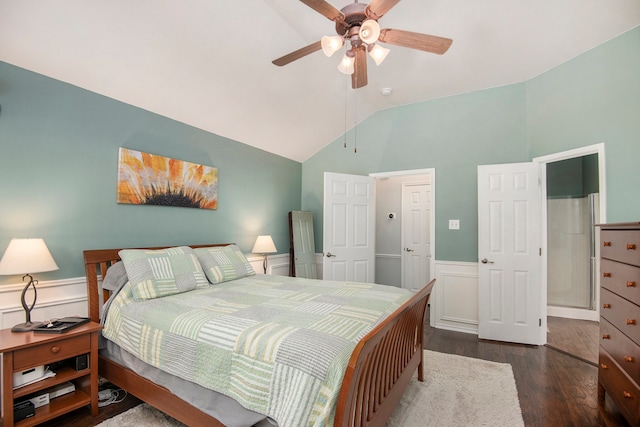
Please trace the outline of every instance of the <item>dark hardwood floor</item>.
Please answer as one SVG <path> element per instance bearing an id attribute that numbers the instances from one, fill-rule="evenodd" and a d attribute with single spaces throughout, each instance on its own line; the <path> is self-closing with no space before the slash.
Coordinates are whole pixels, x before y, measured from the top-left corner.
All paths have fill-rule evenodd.
<path id="1" fill-rule="evenodd" d="M 598 359 L 599 337 L 599 323 L 594 321 L 571 319 L 547 316 L 547 346 L 551 347 L 583 359 L 597 365 Z"/>
<path id="2" fill-rule="evenodd" d="M 570 427 L 627 426 L 626 422 L 607 398 L 606 413 L 600 414 L 597 404 L 597 367 L 558 351 L 544 346 L 531 346 L 479 340 L 476 335 L 455 332 L 437 329 L 425 326 L 425 348 L 429 350 L 511 364 L 514 374 L 524 421 L 527 427 L 541 426 Z M 92 418 L 87 407 L 57 419 L 51 426 L 80 427 L 93 426 L 140 403 L 136 398 L 129 396 L 123 403 L 101 408 L 99 417 Z"/>

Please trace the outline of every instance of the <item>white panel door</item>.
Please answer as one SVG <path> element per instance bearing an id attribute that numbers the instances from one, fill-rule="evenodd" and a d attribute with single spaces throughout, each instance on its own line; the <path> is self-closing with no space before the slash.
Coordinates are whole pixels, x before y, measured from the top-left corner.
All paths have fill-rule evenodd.
<path id="1" fill-rule="evenodd" d="M 543 309 L 541 305 L 539 193 L 537 164 L 532 163 L 478 166 L 478 238 L 479 274 L 479 338 L 529 344 L 545 344 L 546 332 L 542 326 Z"/>
<path id="2" fill-rule="evenodd" d="M 323 279 L 364 282 L 372 283 L 374 279 L 375 239 L 375 181 L 373 177 L 324 172 L 323 240 Z"/>
<path id="3" fill-rule="evenodd" d="M 402 267 L 401 284 L 403 288 L 416 292 L 430 281 L 430 264 L 431 250 L 430 245 L 431 185 L 427 183 L 402 183 L 402 248 L 401 263 Z"/>

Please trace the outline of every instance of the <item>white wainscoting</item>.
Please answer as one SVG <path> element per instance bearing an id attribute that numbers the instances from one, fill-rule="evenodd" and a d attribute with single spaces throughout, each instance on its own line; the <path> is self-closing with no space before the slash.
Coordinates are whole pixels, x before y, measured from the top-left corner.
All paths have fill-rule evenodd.
<path id="1" fill-rule="evenodd" d="M 435 261 L 435 272 L 436 283 L 430 301 L 430 323 L 433 327 L 461 332 L 478 334 L 478 263 L 439 261 Z"/>
<path id="2" fill-rule="evenodd" d="M 50 281 L 40 281 L 37 285 L 37 299 L 36 304 L 31 314 L 32 321 L 41 321 L 49 319 L 73 315 L 88 316 L 87 302 L 86 283 L 85 277 L 74 278 Z M 25 313 L 21 303 L 20 295 L 26 283 L 13 284 L 0 286 L 0 328 L 9 328 L 16 324 L 25 322 Z M 26 297 L 26 301 L 29 306 L 33 299 L 33 293 L 30 289 Z"/>
<path id="3" fill-rule="evenodd" d="M 431 309 L 431 325 L 438 328 L 477 334 L 478 326 L 478 267 L 476 263 L 435 261 L 435 269 L 436 285 L 430 301 Z M 40 281 L 37 286 L 38 290 L 38 298 L 31 319 L 35 321 L 72 315 L 87 316 L 87 306 L 86 285 L 85 276 L 51 281 Z M 17 283 L 0 286 L 0 328 L 7 328 L 25 321 L 24 311 L 20 302 L 20 295 L 26 283 Z M 281 254 L 268 257 L 267 274 L 288 276 L 289 272 L 289 254 Z M 257 274 L 263 274 L 262 257 L 256 256 L 247 257 Z M 316 254 L 317 270 L 321 280 L 323 259 L 322 253 Z M 31 302 L 31 291 L 27 295 L 27 303 Z"/>

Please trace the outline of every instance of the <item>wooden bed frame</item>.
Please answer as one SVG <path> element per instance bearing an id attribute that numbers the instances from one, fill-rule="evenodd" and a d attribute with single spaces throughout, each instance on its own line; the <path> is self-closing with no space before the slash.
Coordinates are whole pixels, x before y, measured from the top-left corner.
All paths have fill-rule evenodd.
<path id="1" fill-rule="evenodd" d="M 370 332 L 356 345 L 348 364 L 338 398 L 334 427 L 384 426 L 417 368 L 419 381 L 423 381 L 423 326 L 428 300 L 435 281 L 434 279 Z M 106 358 L 99 357 L 99 375 L 142 400 L 189 426 L 224 426 L 220 421 L 192 406 L 163 387 Z M 91 320 L 100 322 L 100 303 L 108 299 L 110 292 L 102 289 L 98 273 L 103 277 L 109 267 L 120 259 L 118 253 L 121 249 L 84 250 L 89 310 Z M 228 244 L 213 244 L 209 245 L 192 245 L 193 248 L 200 247 L 223 246 Z M 155 247 L 146 249 L 162 249 L 167 247 Z"/>

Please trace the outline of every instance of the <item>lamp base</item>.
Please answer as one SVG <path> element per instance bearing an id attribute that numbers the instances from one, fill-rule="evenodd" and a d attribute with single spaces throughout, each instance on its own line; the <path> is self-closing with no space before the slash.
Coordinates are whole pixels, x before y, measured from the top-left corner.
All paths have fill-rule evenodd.
<path id="1" fill-rule="evenodd" d="M 12 327 L 11 331 L 14 332 L 28 332 L 32 331 L 37 327 L 42 325 L 42 322 L 33 322 L 29 321 L 24 323 L 18 324 Z"/>

